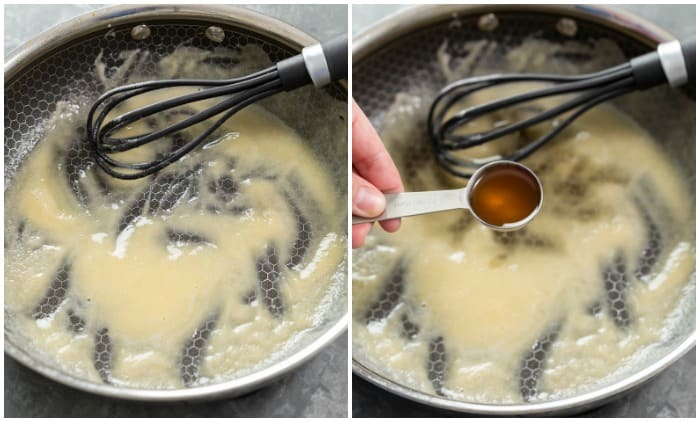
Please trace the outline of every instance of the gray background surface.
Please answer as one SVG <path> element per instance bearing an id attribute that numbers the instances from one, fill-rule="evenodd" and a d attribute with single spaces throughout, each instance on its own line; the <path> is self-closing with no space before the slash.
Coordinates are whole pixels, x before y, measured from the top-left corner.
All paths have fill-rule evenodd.
<path id="1" fill-rule="evenodd" d="M 599 408 L 578 416 L 585 417 L 696 417 L 696 356 L 694 349 L 654 379 L 639 389 L 621 398 Z M 352 401 L 352 413 L 354 417 L 428 417 L 461 416 L 452 412 L 438 410 L 409 401 L 384 391 L 365 381 L 357 376 L 353 376 Z M 680 38 L 695 35 L 695 5 L 620 5 L 617 6 L 647 19 Z M 352 9 L 353 17 L 352 28 L 354 36 L 380 19 L 410 6 L 394 5 L 354 5 Z"/>
<path id="2" fill-rule="evenodd" d="M 203 403 L 147 404 L 108 399 L 69 388 L 46 379 L 5 356 L 4 363 L 5 372 L 4 376 L 5 388 L 4 403 L 5 417 L 136 417 L 141 416 L 176 417 L 344 417 L 348 414 L 347 404 L 348 364 L 347 357 L 348 337 L 344 334 L 309 362 L 284 378 L 262 389 L 240 398 Z M 55 24 L 100 7 L 87 5 L 7 5 L 5 9 L 5 56 L 24 42 Z M 252 5 L 247 7 L 292 24 L 318 39 L 327 39 L 334 35 L 347 31 L 347 5 Z"/>

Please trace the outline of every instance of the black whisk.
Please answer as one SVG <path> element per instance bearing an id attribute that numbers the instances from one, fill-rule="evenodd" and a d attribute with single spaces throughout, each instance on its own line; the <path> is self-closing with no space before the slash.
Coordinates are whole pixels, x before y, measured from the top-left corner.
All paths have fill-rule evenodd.
<path id="1" fill-rule="evenodd" d="M 328 42 L 304 48 L 301 54 L 284 60 L 264 70 L 242 77 L 224 80 L 180 79 L 142 82 L 115 88 L 101 95 L 89 111 L 87 122 L 88 141 L 93 145 L 97 164 L 108 174 L 119 179 L 138 179 L 157 172 L 186 155 L 201 143 L 235 113 L 253 103 L 283 91 L 289 91 L 311 83 L 318 88 L 347 77 L 347 35 L 342 35 Z M 114 158 L 113 154 L 130 150 L 174 134 L 220 114 L 216 120 L 201 133 L 180 146 L 176 144 L 171 152 L 164 154 L 149 162 L 139 163 L 129 163 Z M 150 132 L 128 137 L 114 136 L 117 131 L 140 120 L 175 108 L 190 103 L 218 97 L 223 98 L 219 103 L 169 126 Z M 196 92 L 162 101 L 129 111 L 109 121 L 105 120 L 110 111 L 128 99 L 160 89 L 185 86 L 203 87 Z"/>
<path id="2" fill-rule="evenodd" d="M 520 160 L 528 156 L 556 136 L 579 116 L 597 104 L 636 90 L 640 90 L 667 83 L 674 87 L 685 84 L 689 80 L 695 81 L 695 38 L 682 42 L 676 41 L 660 44 L 656 51 L 634 58 L 627 63 L 595 73 L 575 76 L 532 74 L 510 74 L 468 78 L 454 82 L 443 89 L 432 103 L 428 118 L 429 131 L 433 147 L 440 165 L 453 175 L 469 178 L 480 166 L 495 160 Z M 549 132 L 505 157 L 500 155 L 482 158 L 464 159 L 451 152 L 477 146 L 549 120 L 566 112 L 572 112 Z M 572 93 L 580 94 L 550 109 L 539 111 L 530 117 L 482 132 L 463 134 L 454 134 L 458 129 L 477 118 L 496 111 L 538 99 Z M 544 82 L 553 84 L 551 86 L 469 107 L 447 117 L 449 108 L 477 91 L 504 84 L 522 82 Z"/>

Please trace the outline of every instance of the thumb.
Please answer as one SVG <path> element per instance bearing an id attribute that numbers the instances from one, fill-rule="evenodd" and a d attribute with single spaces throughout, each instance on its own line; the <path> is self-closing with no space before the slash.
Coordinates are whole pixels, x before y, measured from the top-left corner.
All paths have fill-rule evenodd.
<path id="1" fill-rule="evenodd" d="M 383 194 L 373 185 L 353 171 L 352 182 L 352 211 L 353 215 L 369 218 L 378 216 L 383 212 L 386 206 L 386 201 Z"/>

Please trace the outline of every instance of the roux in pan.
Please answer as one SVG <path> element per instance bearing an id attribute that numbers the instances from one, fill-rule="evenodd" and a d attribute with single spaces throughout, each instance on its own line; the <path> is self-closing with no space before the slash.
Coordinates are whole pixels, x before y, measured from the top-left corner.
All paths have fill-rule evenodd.
<path id="1" fill-rule="evenodd" d="M 464 401 L 488 403 L 512 403 L 568 397 L 602 384 L 634 365 L 673 335 L 671 329 L 687 309 L 681 299 L 694 294 L 694 285 L 688 283 L 695 268 L 693 204 L 689 198 L 690 189 L 658 143 L 634 121 L 610 106 L 599 106 L 580 117 L 557 138 L 522 162 L 542 179 L 544 199 L 540 214 L 523 230 L 503 234 L 485 228 L 463 210 L 404 219 L 400 232 L 390 235 L 374 228 L 363 248 L 353 251 L 353 357 L 378 373 L 408 387 Z M 432 91 L 418 84 L 397 95 L 384 116 L 381 135 L 410 192 L 463 187 L 464 180 L 451 177 L 436 164 L 424 128 Z M 480 74 L 508 71 L 535 71 L 539 63 L 550 63 L 559 52 L 615 51 L 611 43 L 601 40 L 592 46 L 567 43 L 560 45 L 530 38 L 501 57 L 497 45 L 485 41 L 467 42 L 462 50 L 470 53 L 460 61 L 440 51 L 437 58 L 446 79 L 451 82 L 476 68 Z M 484 158 L 504 153 L 525 141 L 539 138 L 549 127 L 543 126 L 462 152 Z M 483 129 L 522 117 L 528 109 L 516 109 L 470 123 L 466 131 Z M 563 73 L 576 73 L 580 63 L 564 63 Z M 477 103 L 499 93 L 484 93 Z"/>
<path id="2" fill-rule="evenodd" d="M 175 388 L 248 374 L 285 353 L 309 329 L 320 324 L 326 302 L 337 294 L 332 277 L 343 260 L 346 252 L 345 226 L 336 218 L 344 209 L 324 168 L 297 133 L 263 108 L 254 105 L 238 113 L 217 132 L 218 139 L 147 179 L 132 181 L 111 180 L 94 165 L 84 139 L 85 105 L 60 102 L 43 139 L 27 157 L 5 196 L 5 295 L 6 323 L 22 334 L 37 352 L 76 376 L 109 383 L 146 388 Z M 224 53 L 182 48 L 160 62 L 163 77 L 184 66 L 198 66 L 199 76 L 221 77 L 216 61 L 207 59 Z M 131 160 L 151 156 L 170 144 L 164 143 L 129 152 Z M 180 112 L 192 114 L 205 105 L 197 103 Z M 141 125 L 158 125 L 163 121 L 146 121 Z M 182 118 L 165 114 L 158 119 Z M 147 127 L 131 127 L 136 132 Z"/>
<path id="3" fill-rule="evenodd" d="M 666 320 L 676 306 L 694 267 L 693 234 L 679 228 L 692 226 L 692 208 L 685 185 L 663 152 L 637 124 L 615 110 L 605 106 L 582 117 L 562 137 L 523 162 L 541 177 L 545 199 L 540 214 L 523 230 L 502 234 L 485 228 L 462 211 L 452 211 L 437 219 L 429 215 L 406 219 L 398 233 L 389 235 L 375 230 L 353 258 L 353 343 L 354 355 L 409 386 L 458 399 L 485 402 L 514 402 L 568 395 L 593 384 L 629 363 L 665 336 Z M 446 177 L 427 160 L 411 164 L 419 168 L 418 175 L 407 183 L 407 189 L 444 189 Z M 402 123 L 384 129 L 383 136 L 391 151 L 405 141 L 412 128 Z M 398 158 L 400 170 L 408 163 Z"/>

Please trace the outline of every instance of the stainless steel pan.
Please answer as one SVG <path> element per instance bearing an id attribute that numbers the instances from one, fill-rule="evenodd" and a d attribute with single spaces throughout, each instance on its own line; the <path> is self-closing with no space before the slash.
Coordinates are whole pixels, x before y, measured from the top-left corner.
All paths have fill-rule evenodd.
<path id="1" fill-rule="evenodd" d="M 41 138 L 42 124 L 53 112 L 58 101 L 69 97 L 79 89 L 97 98 L 98 85 L 94 79 L 94 60 L 102 52 L 105 57 L 117 57 L 120 51 L 137 48 L 150 50 L 156 56 L 166 54 L 184 41 L 205 48 L 224 31 L 226 37 L 217 46 L 233 48 L 240 44 L 253 43 L 262 47 L 273 62 L 288 57 L 317 41 L 296 28 L 261 14 L 241 8 L 226 6 L 137 6 L 111 7 L 80 16 L 42 34 L 18 48 L 5 63 L 5 190 L 12 184 L 13 177 L 27 155 Z M 169 390 L 135 389 L 100 383 L 81 378 L 44 359 L 12 325 L 13 315 L 5 311 L 5 352 L 23 364 L 58 382 L 89 392 L 120 398 L 153 401 L 197 400 L 244 394 L 274 380 L 304 363 L 345 331 L 347 324 L 347 301 L 346 266 L 343 262 L 337 269 L 332 282 L 340 292 L 322 316 L 322 322 L 303 335 L 303 339 L 287 353 L 256 372 L 234 379 L 194 387 Z M 304 99 L 296 108 L 279 107 L 270 102 L 267 107 L 309 140 L 315 153 L 326 163 L 340 199 L 347 193 L 347 145 L 346 112 L 347 90 L 345 84 L 334 84 L 322 91 L 305 93 Z M 340 102 L 337 108 L 318 107 L 328 103 L 329 96 Z M 135 27 L 145 24 L 150 28 L 150 37 L 140 37 L 143 31 Z M 338 221 L 346 221 L 347 215 L 337 215 Z M 310 124 L 322 121 L 327 124 Z"/>
<path id="2" fill-rule="evenodd" d="M 576 40 L 604 38 L 612 40 L 628 58 L 652 50 L 659 42 L 673 39 L 669 34 L 646 21 L 616 9 L 594 6 L 519 5 L 447 5 L 443 6 L 423 6 L 406 9 L 381 21 L 353 39 L 353 96 L 380 131 L 383 118 L 398 93 L 418 90 L 417 96 L 428 90 L 437 93 L 446 82 L 439 70 L 435 53 L 445 39 L 456 42 L 485 39 L 496 40 L 507 50 L 508 46 L 532 34 L 557 39 L 567 39 L 573 22 Z M 463 412 L 497 415 L 570 414 L 597 406 L 647 381 L 692 349 L 695 343 L 695 275 L 693 271 L 682 309 L 683 317 L 673 328 L 673 335 L 640 363 L 611 380 L 575 396 L 549 401 L 535 401 L 521 404 L 503 405 L 459 401 L 421 391 L 393 379 L 380 365 L 353 352 L 353 372 L 382 388 L 406 398 L 432 406 Z M 691 92 L 674 92 L 669 89 L 660 89 L 616 102 L 616 106 L 632 116 L 658 139 L 682 172 L 692 191 L 687 193 L 693 198 L 695 182 L 695 102 L 687 99 Z M 490 14 L 494 14 L 499 22 L 498 28 L 489 27 Z M 600 60 L 601 65 L 610 58 L 594 56 L 586 60 Z"/>

